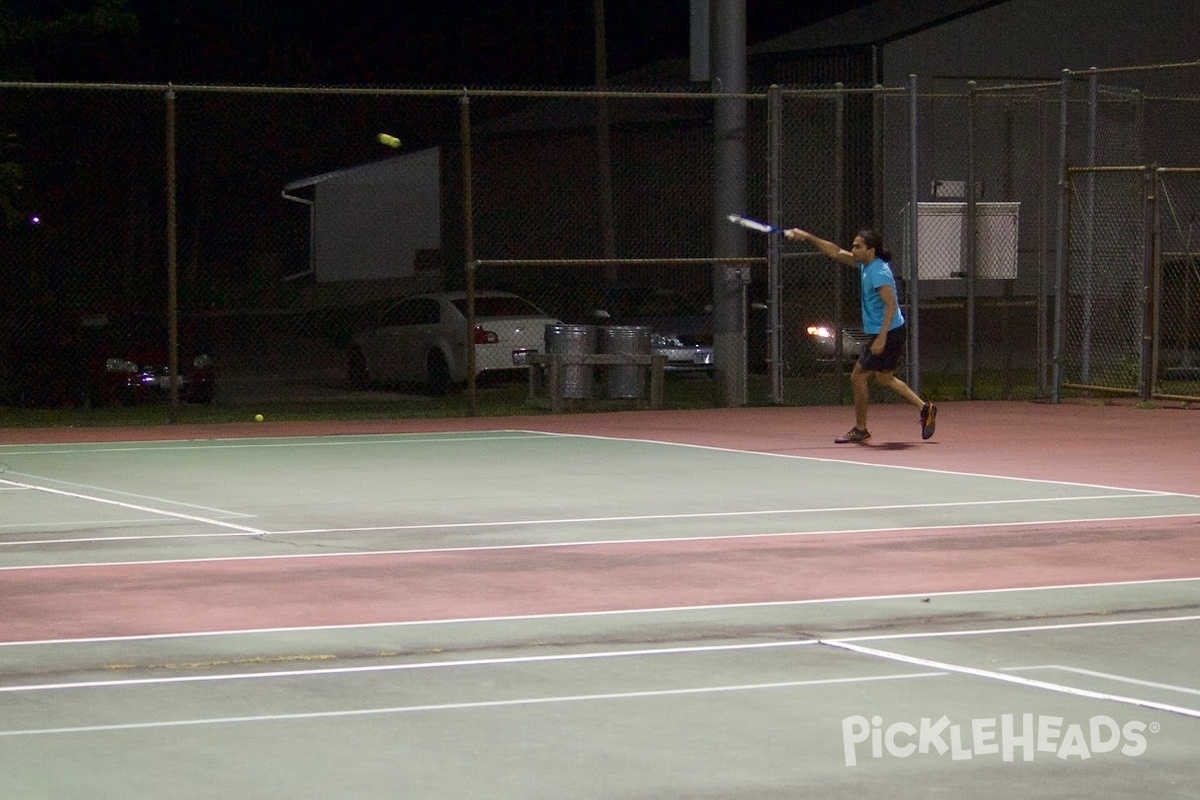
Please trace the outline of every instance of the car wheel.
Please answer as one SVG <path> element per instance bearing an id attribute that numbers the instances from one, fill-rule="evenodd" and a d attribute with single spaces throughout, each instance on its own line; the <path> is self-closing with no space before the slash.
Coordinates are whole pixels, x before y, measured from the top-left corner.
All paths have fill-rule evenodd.
<path id="1" fill-rule="evenodd" d="M 451 384 L 449 368 L 444 357 L 441 352 L 435 350 L 428 355 L 426 371 L 428 391 L 432 394 L 438 396 L 446 395 L 451 390 Z"/>
<path id="2" fill-rule="evenodd" d="M 357 389 L 365 389 L 370 387 L 371 383 L 370 373 L 365 357 L 360 348 L 352 347 L 349 352 L 348 359 L 348 375 L 350 385 Z"/>

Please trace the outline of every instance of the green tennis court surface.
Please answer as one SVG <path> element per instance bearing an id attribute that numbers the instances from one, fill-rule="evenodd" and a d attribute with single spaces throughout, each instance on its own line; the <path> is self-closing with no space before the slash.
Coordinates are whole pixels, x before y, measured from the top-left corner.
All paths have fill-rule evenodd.
<path id="1" fill-rule="evenodd" d="M 0 592 L 6 611 L 0 626 L 0 794 L 7 797 L 533 797 L 1190 796 L 1200 736 L 1199 603 L 1194 537 L 1200 497 L 1172 492 L 862 463 L 715 447 L 528 431 L 452 433 L 0 447 Z"/>

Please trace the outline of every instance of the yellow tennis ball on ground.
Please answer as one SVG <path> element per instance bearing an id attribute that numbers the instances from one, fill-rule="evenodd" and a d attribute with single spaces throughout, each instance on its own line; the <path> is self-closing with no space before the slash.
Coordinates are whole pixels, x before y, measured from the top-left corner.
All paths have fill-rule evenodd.
<path id="1" fill-rule="evenodd" d="M 380 143 L 392 148 L 399 148 L 401 144 L 401 139 L 386 133 L 381 133 L 377 135 L 377 139 Z"/>
<path id="2" fill-rule="evenodd" d="M 256 414 L 254 417 L 254 421 L 257 422 L 263 422 L 264 418 L 262 414 Z"/>

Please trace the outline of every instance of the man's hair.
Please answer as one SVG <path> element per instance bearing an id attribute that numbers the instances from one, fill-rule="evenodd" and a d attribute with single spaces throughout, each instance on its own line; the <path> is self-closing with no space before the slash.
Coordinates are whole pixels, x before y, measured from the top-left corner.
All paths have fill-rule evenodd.
<path id="1" fill-rule="evenodd" d="M 882 237 L 879 233 L 869 228 L 865 228 L 859 231 L 857 235 L 862 238 L 866 247 L 874 249 L 877 257 L 886 262 L 891 262 L 892 258 L 892 253 L 884 248 Z"/>

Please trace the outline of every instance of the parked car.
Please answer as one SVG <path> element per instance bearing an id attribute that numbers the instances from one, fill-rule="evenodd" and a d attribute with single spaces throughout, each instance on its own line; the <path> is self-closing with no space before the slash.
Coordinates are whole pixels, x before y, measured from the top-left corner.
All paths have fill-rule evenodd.
<path id="1" fill-rule="evenodd" d="M 846 369 L 851 369 L 865 346 L 869 346 L 874 336 L 864 333 L 861 329 L 843 326 L 840 331 L 836 325 L 828 323 L 813 323 L 806 326 L 804 333 L 804 351 L 802 361 L 821 368 L 829 368 L 839 366 Z"/>
<path id="2" fill-rule="evenodd" d="M 212 350 L 196 322 L 181 321 L 178 326 L 178 375 L 172 379 L 169 367 L 169 345 L 166 319 L 162 314 L 140 313 L 69 315 L 61 312 L 53 317 L 26 321 L 12 343 L 9 400 L 19 405 L 41 406 L 131 404 L 166 399 L 173 380 L 181 400 L 209 404 L 214 397 L 215 371 Z"/>
<path id="3" fill-rule="evenodd" d="M 651 349 L 653 354 L 667 356 L 666 371 L 690 373 L 712 373 L 715 369 L 713 329 L 713 312 L 711 295 L 704 292 L 687 292 L 671 288 L 638 286 L 609 287 L 600 308 L 592 310 L 590 324 L 639 326 L 651 328 Z M 768 324 L 766 303 L 752 301 L 747 304 L 746 335 L 747 364 L 751 371 L 760 371 L 766 368 Z"/>
<path id="4" fill-rule="evenodd" d="M 649 327 L 650 332 L 652 354 L 667 356 L 666 370 L 674 372 L 712 372 L 715 368 L 711 300 L 701 295 L 663 288 L 634 286 L 610 287 L 605 293 L 602 305 L 592 311 L 592 324 Z"/>
<path id="5" fill-rule="evenodd" d="M 169 366 L 169 331 L 165 315 L 154 313 L 126 313 L 113 315 L 101 314 L 84 317 L 81 321 L 87 357 L 89 401 L 94 404 L 118 402 L 128 404 L 157 401 L 169 397 L 172 381 L 176 386 L 180 400 L 206 404 L 213 402 L 215 387 L 215 366 L 212 347 L 198 321 L 182 319 L 177 324 L 178 348 L 178 374 L 173 378 Z"/>
<path id="6" fill-rule="evenodd" d="M 373 326 L 354 335 L 347 354 L 350 383 L 358 387 L 377 385 L 423 384 L 434 394 L 446 394 L 453 386 L 467 382 L 467 296 L 461 292 L 419 294 L 397 300 L 385 306 Z M 544 350 L 545 326 L 561 322 L 514 293 L 497 291 L 477 291 L 475 295 L 475 327 L 473 333 L 476 375 L 525 370 L 527 355 Z"/>

